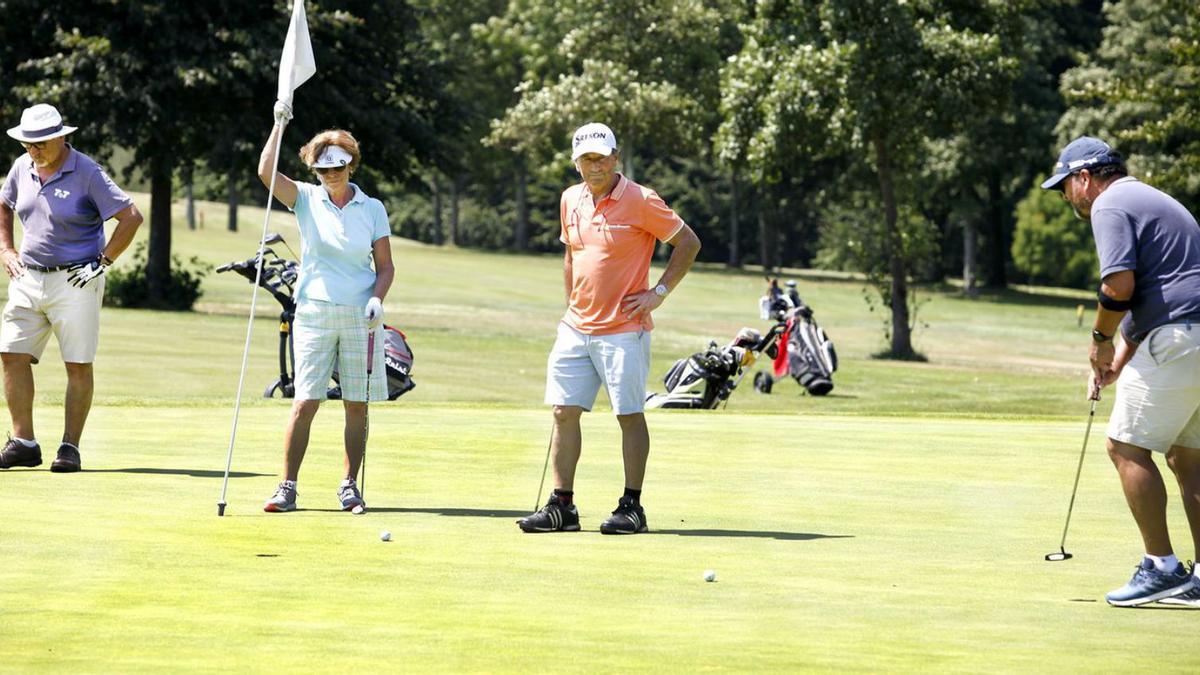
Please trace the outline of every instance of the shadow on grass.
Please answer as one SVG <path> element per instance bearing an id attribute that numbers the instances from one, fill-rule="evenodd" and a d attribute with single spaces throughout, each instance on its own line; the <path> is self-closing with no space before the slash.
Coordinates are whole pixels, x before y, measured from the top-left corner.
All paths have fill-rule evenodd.
<path id="1" fill-rule="evenodd" d="M 731 530 L 721 529 L 696 529 L 692 530 L 670 529 L 652 529 L 648 534 L 670 535 L 690 537 L 760 538 L 773 539 L 792 541 L 803 541 L 821 539 L 853 538 L 853 535 L 828 535 L 816 533 L 807 533 L 768 531 Z"/>
<path id="2" fill-rule="evenodd" d="M 452 508 L 448 507 L 432 508 L 386 507 L 372 507 L 368 505 L 366 513 L 407 513 L 428 514 L 455 517 L 502 518 L 519 518 L 529 515 L 531 511 L 491 509 Z M 341 509 L 322 509 L 300 508 L 296 512 L 327 512 L 342 513 Z"/>
<path id="3" fill-rule="evenodd" d="M 177 475 L 201 478 L 223 478 L 225 471 L 209 470 L 156 468 L 134 467 L 135 468 L 112 469 L 83 469 L 82 473 L 121 473 L 163 475 Z M 263 477 L 275 474 L 231 471 L 229 475 L 233 478 Z"/>

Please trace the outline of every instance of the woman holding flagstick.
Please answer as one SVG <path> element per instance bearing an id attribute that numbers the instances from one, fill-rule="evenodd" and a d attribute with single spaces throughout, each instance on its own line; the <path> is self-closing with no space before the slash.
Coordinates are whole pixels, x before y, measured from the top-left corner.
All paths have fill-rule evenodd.
<path id="1" fill-rule="evenodd" d="M 286 431 L 283 479 L 263 510 L 282 513 L 296 509 L 298 474 L 308 443 L 311 424 L 327 390 L 334 366 L 338 368 L 345 415 L 345 475 L 336 494 L 342 509 L 361 514 L 366 506 L 355 480 L 365 451 L 367 391 L 386 398 L 385 368 L 375 368 L 368 388 L 367 337 L 383 322 L 383 301 L 395 276 L 389 241 L 390 228 L 385 207 L 349 180 L 361 162 L 358 143 L 349 132 L 334 129 L 318 133 L 300 151 L 300 157 L 314 173 L 317 184 L 294 181 L 281 173 L 275 173 L 275 196 L 296 214 L 302 241 L 293 333 L 295 360 L 295 398 Z M 276 162 L 275 152 L 292 110 L 282 100 L 274 105 L 275 124 L 260 156 L 259 177 L 269 187 Z M 383 342 L 373 341 L 375 363 L 382 363 Z"/>

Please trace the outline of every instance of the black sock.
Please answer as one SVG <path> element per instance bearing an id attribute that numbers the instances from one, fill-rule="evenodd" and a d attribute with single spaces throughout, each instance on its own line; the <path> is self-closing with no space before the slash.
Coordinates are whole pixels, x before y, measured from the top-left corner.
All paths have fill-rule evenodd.
<path id="1" fill-rule="evenodd" d="M 634 489 L 626 487 L 624 492 L 624 496 L 632 499 L 636 503 L 640 502 L 641 489 Z"/>
<path id="2" fill-rule="evenodd" d="M 561 506 L 570 506 L 573 502 L 573 491 L 566 490 L 562 490 L 555 488 L 552 493 L 552 496 L 556 498 Z"/>

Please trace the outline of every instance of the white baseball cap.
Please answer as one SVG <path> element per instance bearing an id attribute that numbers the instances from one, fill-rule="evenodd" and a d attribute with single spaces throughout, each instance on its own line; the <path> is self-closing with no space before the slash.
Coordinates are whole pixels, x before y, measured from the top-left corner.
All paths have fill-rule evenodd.
<path id="1" fill-rule="evenodd" d="M 55 107 L 44 103 L 34 105 L 23 110 L 19 126 L 8 129 L 7 134 L 16 140 L 28 143 L 35 143 L 67 135 L 76 131 L 77 127 L 65 126 L 60 114 Z"/>
<path id="2" fill-rule="evenodd" d="M 349 153 L 339 146 L 331 144 L 326 147 L 322 153 L 312 164 L 310 168 L 333 168 L 347 166 L 353 161 L 353 157 Z"/>
<path id="3" fill-rule="evenodd" d="M 572 149 L 572 162 L 584 154 L 593 153 L 608 156 L 618 147 L 614 132 L 606 125 L 599 123 L 588 123 L 577 129 L 573 134 Z"/>

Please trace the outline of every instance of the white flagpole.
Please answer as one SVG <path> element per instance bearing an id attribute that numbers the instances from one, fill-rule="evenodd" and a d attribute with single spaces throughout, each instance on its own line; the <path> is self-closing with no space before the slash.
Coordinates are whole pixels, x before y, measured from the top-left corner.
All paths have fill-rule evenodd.
<path id="1" fill-rule="evenodd" d="M 316 68 L 309 36 L 303 0 L 295 0 L 288 31 L 281 56 L 278 83 L 278 99 L 291 106 L 293 91 L 314 74 Z M 228 485 L 242 397 L 255 316 L 257 298 L 264 266 L 265 240 L 267 236 L 279 160 L 279 152 L 286 121 L 281 126 L 275 144 L 272 171 L 260 244 L 257 256 L 258 261 L 235 403 L 233 419 L 220 500 L 218 504 L 218 516 L 224 515 Z"/>
<path id="2" fill-rule="evenodd" d="M 226 505 L 226 498 L 237 428 L 240 412 L 240 404 L 242 397 L 255 316 L 257 297 L 263 270 L 265 266 L 264 257 L 273 197 L 276 180 L 279 154 L 283 133 L 285 127 L 281 126 L 274 148 L 274 158 L 264 221 L 257 257 L 256 275 L 252 295 L 249 317 L 239 378 L 225 470 L 220 500 L 218 504 L 218 516 L 223 516 Z"/>

